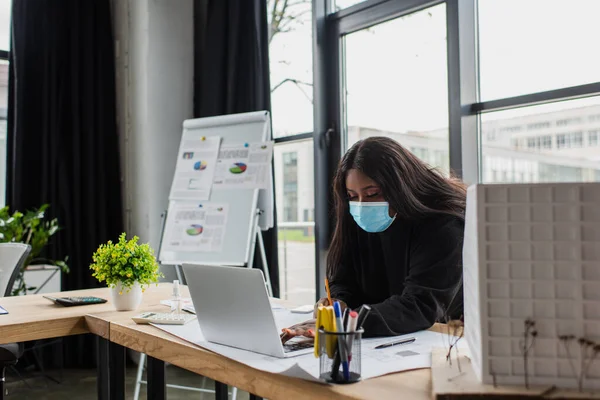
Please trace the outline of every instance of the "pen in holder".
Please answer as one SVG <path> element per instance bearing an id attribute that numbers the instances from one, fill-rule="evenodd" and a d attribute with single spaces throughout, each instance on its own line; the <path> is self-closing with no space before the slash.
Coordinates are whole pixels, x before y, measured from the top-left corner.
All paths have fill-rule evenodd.
<path id="1" fill-rule="evenodd" d="M 319 329 L 318 334 L 318 339 L 320 370 L 319 374 L 321 379 L 331 383 L 353 383 L 361 380 L 361 343 L 362 335 L 364 331 L 361 329 L 351 332 L 332 332 Z"/>

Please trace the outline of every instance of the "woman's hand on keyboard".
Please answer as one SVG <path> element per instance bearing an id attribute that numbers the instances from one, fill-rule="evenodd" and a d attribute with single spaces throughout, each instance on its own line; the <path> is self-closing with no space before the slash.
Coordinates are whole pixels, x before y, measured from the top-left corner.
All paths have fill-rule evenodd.
<path id="1" fill-rule="evenodd" d="M 315 338 L 315 330 L 316 320 L 312 319 L 298 324 L 296 324 L 288 328 L 283 328 L 280 337 L 283 345 L 284 344 L 291 339 L 297 336 L 302 336 L 311 338 Z"/>

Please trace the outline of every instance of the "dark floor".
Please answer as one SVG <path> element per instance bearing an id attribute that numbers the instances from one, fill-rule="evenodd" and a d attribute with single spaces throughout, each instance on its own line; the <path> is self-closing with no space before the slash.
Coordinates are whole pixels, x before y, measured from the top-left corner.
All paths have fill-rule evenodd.
<path id="1" fill-rule="evenodd" d="M 4 399 L 11 400 L 97 400 L 96 383 L 96 370 L 91 368 L 86 370 L 65 370 L 60 380 L 60 371 L 50 371 L 48 375 L 60 381 L 60 384 L 45 378 L 38 373 L 27 374 L 26 379 L 22 380 L 12 371 L 7 371 L 7 383 L 8 395 Z M 213 389 L 213 381 L 201 377 L 195 374 L 171 365 L 167 365 L 167 383 L 172 384 L 199 388 L 204 384 L 204 388 Z M 205 400 L 214 399 L 214 393 L 204 393 L 173 388 L 167 388 L 167 396 L 168 400 L 192 399 Z M 133 366 L 126 371 L 126 399 L 134 399 L 135 382 L 137 367 Z M 248 392 L 238 391 L 237 400 L 249 400 Z M 139 400 L 146 400 L 146 385 L 141 385 Z"/>

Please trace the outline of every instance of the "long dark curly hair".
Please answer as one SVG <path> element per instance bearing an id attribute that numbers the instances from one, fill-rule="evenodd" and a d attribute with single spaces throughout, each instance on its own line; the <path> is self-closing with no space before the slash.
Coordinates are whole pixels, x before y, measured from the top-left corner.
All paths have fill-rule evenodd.
<path id="1" fill-rule="evenodd" d="M 336 173 L 333 187 L 334 191 L 336 223 L 332 242 L 327 259 L 327 275 L 331 280 L 337 268 L 342 262 L 343 251 L 357 246 L 356 239 L 354 223 L 349 211 L 346 183 L 347 174 L 352 168 L 360 171 L 378 184 L 385 199 L 396 212 L 399 220 L 414 220 L 437 214 L 453 215 L 464 220 L 466 201 L 466 185 L 458 179 L 444 176 L 440 171 L 426 164 L 394 140 L 386 137 L 371 137 L 355 143 L 341 160 Z"/>

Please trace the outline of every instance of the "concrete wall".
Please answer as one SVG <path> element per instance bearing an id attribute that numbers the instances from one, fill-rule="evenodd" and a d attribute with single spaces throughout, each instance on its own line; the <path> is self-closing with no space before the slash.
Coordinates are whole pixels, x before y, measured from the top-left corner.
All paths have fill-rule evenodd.
<path id="1" fill-rule="evenodd" d="M 174 171 L 182 129 L 182 121 L 193 116 L 193 0 L 113 0 L 113 16 L 116 45 L 117 97 L 117 118 L 120 132 L 125 213 L 125 227 L 129 236 L 138 235 L 142 242 L 148 242 L 158 252 L 161 227 L 161 214 L 168 205 L 168 195 Z M 163 272 L 169 281 L 175 277 L 172 268 L 166 268 Z"/>

